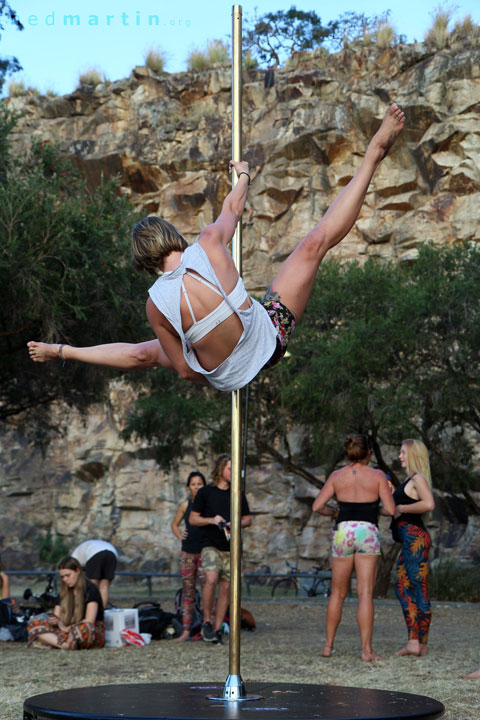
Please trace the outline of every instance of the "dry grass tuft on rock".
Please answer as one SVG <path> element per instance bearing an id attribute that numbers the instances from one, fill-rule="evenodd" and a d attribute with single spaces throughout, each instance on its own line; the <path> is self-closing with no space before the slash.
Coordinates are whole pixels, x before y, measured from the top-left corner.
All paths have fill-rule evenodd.
<path id="1" fill-rule="evenodd" d="M 450 33 L 449 32 L 448 27 L 456 8 L 452 7 L 439 6 L 434 12 L 433 17 L 433 23 L 431 28 L 425 33 L 425 42 L 427 46 L 434 47 L 438 50 L 442 50 L 448 46 Z"/>
<path id="2" fill-rule="evenodd" d="M 456 22 L 451 33 L 451 43 L 454 48 L 466 45 L 479 44 L 480 42 L 480 26 L 474 23 L 470 14 L 468 14 L 463 19 Z"/>
<path id="3" fill-rule="evenodd" d="M 151 70 L 154 74 L 159 75 L 165 72 L 165 68 L 167 61 L 167 56 L 165 52 L 161 49 L 157 47 L 150 47 L 146 53 L 144 58 L 145 66 Z"/>
<path id="4" fill-rule="evenodd" d="M 107 81 L 105 74 L 101 72 L 98 68 L 92 67 L 80 73 L 78 79 L 79 85 L 96 86 Z"/>
<path id="5" fill-rule="evenodd" d="M 19 97 L 29 95 L 33 95 L 37 96 L 40 95 L 40 91 L 36 88 L 31 86 L 26 86 L 23 80 L 16 81 L 12 80 L 8 86 L 8 94 L 10 98 Z"/>
<path id="6" fill-rule="evenodd" d="M 206 49 L 202 51 L 195 49 L 191 52 L 187 58 L 187 66 L 189 70 L 200 72 L 211 69 L 227 67 L 230 65 L 230 54 L 228 46 L 221 40 L 212 40 L 207 43 Z"/>
<path id="7" fill-rule="evenodd" d="M 376 46 L 380 49 L 385 49 L 392 46 L 395 41 L 395 33 L 394 29 L 391 24 L 387 21 L 381 21 L 378 26 L 375 36 L 375 40 Z"/>

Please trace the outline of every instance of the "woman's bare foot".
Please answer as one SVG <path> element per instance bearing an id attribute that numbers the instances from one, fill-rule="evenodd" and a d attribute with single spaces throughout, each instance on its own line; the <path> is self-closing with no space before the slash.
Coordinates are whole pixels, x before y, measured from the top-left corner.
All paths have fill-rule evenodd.
<path id="1" fill-rule="evenodd" d="M 470 679 L 480 679 L 480 669 L 468 674 L 464 674 L 460 675 L 461 678 Z"/>
<path id="2" fill-rule="evenodd" d="M 423 656 L 427 655 L 428 653 L 428 646 L 425 644 L 420 644 L 420 655 Z"/>
<path id="3" fill-rule="evenodd" d="M 388 107 L 381 125 L 379 129 L 372 139 L 367 150 L 367 154 L 371 154 L 374 158 L 375 162 L 380 162 L 387 154 L 395 142 L 403 128 L 405 123 L 405 115 L 395 102 Z"/>
<path id="4" fill-rule="evenodd" d="M 56 359 L 61 359 L 59 354 L 60 344 L 53 344 L 31 341 L 27 343 L 30 358 L 35 362 L 45 362 Z"/>
<path id="5" fill-rule="evenodd" d="M 190 637 L 190 633 L 189 630 L 184 630 L 180 636 L 174 639 L 174 642 L 178 642 L 176 643 L 188 641 Z"/>
<path id="6" fill-rule="evenodd" d="M 316 655 L 327 658 L 331 657 L 331 656 L 333 652 L 333 647 L 326 643 L 325 644 L 322 650 Z"/>
<path id="7" fill-rule="evenodd" d="M 385 659 L 384 658 L 378 655 L 372 650 L 368 651 L 362 651 L 361 658 L 363 662 L 373 662 L 381 660 Z"/>
<path id="8" fill-rule="evenodd" d="M 421 652 L 420 644 L 418 640 L 409 640 L 405 646 L 395 653 L 395 655 L 400 656 L 409 655 L 420 656 Z"/>

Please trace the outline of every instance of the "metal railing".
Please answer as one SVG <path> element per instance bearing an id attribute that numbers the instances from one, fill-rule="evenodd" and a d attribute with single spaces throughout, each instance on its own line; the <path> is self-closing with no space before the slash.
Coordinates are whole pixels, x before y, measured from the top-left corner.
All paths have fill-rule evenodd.
<path id="1" fill-rule="evenodd" d="M 331 578 L 331 571 L 323 571 L 315 573 L 306 571 L 297 571 L 299 572 L 279 573 L 272 572 L 268 573 L 259 573 L 251 572 L 242 574 L 248 596 L 251 596 L 251 586 L 256 585 L 257 579 L 264 579 L 274 581 L 285 578 L 308 579 L 322 578 L 327 579 Z M 127 577 L 141 579 L 145 579 L 147 585 L 149 597 L 153 596 L 153 585 L 152 580 L 155 578 L 170 578 L 181 579 L 180 573 L 163 573 L 140 571 L 116 571 L 116 577 Z M 18 577 L 45 577 L 47 581 L 51 581 L 55 592 L 57 591 L 58 570 L 9 570 L 4 572 L 9 576 Z"/>

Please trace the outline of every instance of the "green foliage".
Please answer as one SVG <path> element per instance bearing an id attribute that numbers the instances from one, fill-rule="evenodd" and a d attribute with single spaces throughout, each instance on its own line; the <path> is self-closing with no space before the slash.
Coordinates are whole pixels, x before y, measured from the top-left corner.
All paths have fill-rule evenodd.
<path id="1" fill-rule="evenodd" d="M 430 572 L 429 579 L 429 593 L 432 599 L 439 601 L 468 602 L 480 602 L 480 568 L 477 566 L 471 567 L 459 566 L 454 560 L 440 562 L 434 566 Z"/>
<path id="2" fill-rule="evenodd" d="M 293 6 L 287 11 L 268 12 L 260 17 L 255 16 L 253 20 L 245 23 L 243 43 L 245 51 L 250 50 L 261 62 L 269 64 L 274 63 L 279 65 L 284 55 L 312 49 L 321 44 L 334 33 L 337 27 L 336 21 L 323 26 L 320 17 L 313 11 L 307 12 L 298 10 Z"/>
<path id="3" fill-rule="evenodd" d="M 60 363 L 35 364 L 29 360 L 26 344 L 31 339 L 62 342 L 74 341 L 79 345 L 90 345 L 122 339 L 129 341 L 144 339 L 146 330 L 142 322 L 146 286 L 130 268 L 129 231 L 137 217 L 130 203 L 120 195 L 116 180 L 102 180 L 94 192 L 89 192 L 84 181 L 55 147 L 46 142 L 32 144 L 31 150 L 22 157 L 14 157 L 9 149 L 8 137 L 15 120 L 1 103 L 0 108 L 0 232 L 2 239 L 0 255 L 0 351 L 3 382 L 0 387 L 0 421 L 29 409 L 28 420 L 34 421 L 33 408 L 39 413 L 53 401 L 59 399 L 83 409 L 102 397 L 109 375 L 100 369 L 73 363 L 62 368 Z M 41 420 L 47 432 L 46 418 L 42 416 Z"/>
<path id="4" fill-rule="evenodd" d="M 228 452 L 230 448 L 230 426 L 229 421 L 230 395 L 188 383 L 169 371 L 158 368 L 144 379 L 144 388 L 122 434 L 126 440 L 133 436 L 148 440 L 155 446 L 157 462 L 163 467 L 167 467 L 189 450 L 194 436 L 198 433 L 205 437 L 214 453 Z"/>
<path id="5" fill-rule="evenodd" d="M 18 17 L 16 11 L 12 9 L 8 1 L 6 0 L 0 0 L 0 31 L 4 29 L 5 25 L 5 21 L 7 21 L 14 25 L 19 30 L 23 30 L 24 28 Z M 21 65 L 16 57 L 0 57 L 0 90 L 2 89 L 6 76 L 11 73 L 17 72 L 22 69 Z"/>
<path id="6" fill-rule="evenodd" d="M 479 484 L 471 462 L 480 437 L 480 250 L 473 244 L 421 249 L 415 263 L 399 265 L 369 261 L 364 264 L 323 263 L 304 318 L 289 347 L 290 355 L 274 368 L 261 374 L 249 385 L 248 457 L 251 462 L 267 456 L 313 481 L 303 467 L 320 465 L 331 471 L 343 458 L 342 437 L 347 432 L 365 432 L 372 438 L 376 462 L 395 479 L 395 473 L 384 458 L 385 448 L 397 449 L 404 437 L 420 437 L 430 449 L 435 486 L 459 490 Z M 198 429 L 202 434 L 202 441 L 219 449 L 219 438 L 228 448 L 229 404 L 224 395 L 158 374 L 152 388 L 147 390 L 140 406 L 130 419 L 129 432 L 135 432 L 157 445 L 164 464 L 187 449 Z M 302 447 L 290 447 L 291 430 L 304 439 Z"/>
<path id="7" fill-rule="evenodd" d="M 39 556 L 41 560 L 51 566 L 56 567 L 63 558 L 69 555 L 69 549 L 61 536 L 57 535 L 53 538 L 50 530 L 42 537 L 40 545 Z"/>

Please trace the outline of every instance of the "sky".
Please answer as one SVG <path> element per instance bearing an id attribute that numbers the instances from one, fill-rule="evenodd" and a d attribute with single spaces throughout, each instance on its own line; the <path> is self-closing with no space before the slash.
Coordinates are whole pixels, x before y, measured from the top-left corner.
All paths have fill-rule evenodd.
<path id="1" fill-rule="evenodd" d="M 44 92 L 51 90 L 63 95 L 73 91 L 78 84 L 78 73 L 95 66 L 111 80 L 127 77 L 134 66 L 144 64 L 145 53 L 151 47 L 158 47 L 167 54 L 167 72 L 186 71 L 186 58 L 193 49 L 203 49 L 209 39 L 227 39 L 231 32 L 231 15 L 233 3 L 229 0 L 208 0 L 202 3 L 188 0 L 96 0 L 9 0 L 11 7 L 16 10 L 25 28 L 22 32 L 7 24 L 0 37 L 0 56 L 17 56 L 24 70 L 10 77 Z M 317 12 L 324 24 L 347 11 L 364 12 L 367 16 L 378 15 L 390 9 L 390 21 L 398 33 L 406 35 L 408 41 L 421 40 L 431 24 L 433 12 L 438 5 L 438 0 L 361 0 L 336 0 L 330 3 L 322 0 L 246 0 L 241 4 L 244 18 L 253 17 L 256 7 L 258 14 L 278 10 L 288 10 L 294 3 L 298 9 Z M 480 0 L 458 0 L 457 4 L 447 3 L 448 7 L 457 7 L 452 22 L 468 14 L 480 25 Z M 153 19 L 149 25 L 149 16 L 156 16 L 159 20 Z M 79 16 L 74 21 L 68 16 Z"/>

